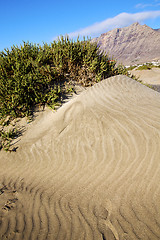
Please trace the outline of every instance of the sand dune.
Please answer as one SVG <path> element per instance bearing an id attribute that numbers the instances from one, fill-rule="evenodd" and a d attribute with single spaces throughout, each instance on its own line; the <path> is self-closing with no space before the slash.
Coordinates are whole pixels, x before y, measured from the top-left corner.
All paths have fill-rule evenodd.
<path id="1" fill-rule="evenodd" d="M 159 68 L 154 67 L 154 68 L 149 69 L 151 70 L 136 70 L 134 69 L 131 71 L 130 72 L 140 78 L 140 80 L 141 80 L 145 83 L 149 84 L 156 85 L 160 84 L 160 68 Z"/>
<path id="2" fill-rule="evenodd" d="M 160 92 L 160 68 L 158 68 L 154 67 L 149 70 L 136 70 L 134 69 L 130 71 L 129 72 L 139 78 L 143 83 L 151 85 L 156 91 Z"/>
<path id="3" fill-rule="evenodd" d="M 1 152 L 0 165 L 0 239 L 24 240 L 47 239 L 67 240 L 96 239 L 108 240 L 160 239 L 160 119 L 160 94 L 125 76 L 116 76 L 98 83 L 67 103 L 62 106 L 56 113 L 48 110 L 39 120 L 32 123 L 22 138 L 17 144 L 18 148 L 16 153 L 9 153 Z"/>

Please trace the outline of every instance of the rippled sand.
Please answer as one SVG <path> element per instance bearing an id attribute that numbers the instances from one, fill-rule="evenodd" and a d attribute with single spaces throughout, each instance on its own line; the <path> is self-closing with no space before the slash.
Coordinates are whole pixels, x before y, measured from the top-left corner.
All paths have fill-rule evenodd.
<path id="1" fill-rule="evenodd" d="M 46 239 L 57 240 L 79 240 L 83 239 L 108 240 L 160 239 L 160 94 L 125 76 L 116 76 L 98 83 L 64 105 L 56 112 L 48 111 L 38 122 L 34 122 L 17 144 L 18 148 L 16 153 L 6 153 L 1 151 L 0 160 L 0 239 L 23 240 L 42 240 Z"/>

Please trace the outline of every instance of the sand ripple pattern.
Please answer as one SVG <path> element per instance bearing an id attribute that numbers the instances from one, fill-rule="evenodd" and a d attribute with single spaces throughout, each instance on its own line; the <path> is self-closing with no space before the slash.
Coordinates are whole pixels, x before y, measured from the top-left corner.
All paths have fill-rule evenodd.
<path id="1" fill-rule="evenodd" d="M 99 240 L 132 240 L 136 239 L 143 240 L 149 239 L 154 240 L 160 239 L 160 111 L 160 94 L 125 76 L 115 76 L 97 84 L 63 106 L 55 113 L 51 114 L 46 123 L 46 119 L 40 123 L 40 126 L 33 126 L 19 144 L 17 153 L 2 153 L 0 159 L 0 239 L 21 240 L 42 240 L 46 239 L 57 240 Z"/>

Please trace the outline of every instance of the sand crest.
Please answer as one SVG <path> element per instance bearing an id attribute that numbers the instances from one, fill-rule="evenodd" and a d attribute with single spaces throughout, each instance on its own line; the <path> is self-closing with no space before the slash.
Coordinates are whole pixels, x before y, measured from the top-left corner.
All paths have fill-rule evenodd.
<path id="1" fill-rule="evenodd" d="M 57 112 L 47 111 L 40 120 L 33 122 L 19 142 L 17 152 L 13 153 L 0 152 L 0 239 L 31 240 L 37 239 L 42 240 L 46 239 L 65 240 L 95 239 L 108 240 L 160 239 L 160 131 L 160 94 L 123 75 L 109 78 L 93 86 L 62 106 Z"/>

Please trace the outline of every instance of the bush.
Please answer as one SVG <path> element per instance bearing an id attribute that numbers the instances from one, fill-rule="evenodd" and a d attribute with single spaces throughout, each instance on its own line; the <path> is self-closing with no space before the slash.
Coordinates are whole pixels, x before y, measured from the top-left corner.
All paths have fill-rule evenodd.
<path id="1" fill-rule="evenodd" d="M 67 92 L 66 83 L 72 83 L 81 84 L 85 86 L 89 86 L 103 79 L 114 75 L 123 73 L 127 74 L 127 70 L 123 67 L 116 67 L 116 62 L 103 53 L 100 53 L 96 43 L 92 43 L 88 40 L 78 41 L 73 41 L 66 37 L 61 37 L 58 41 L 54 41 L 50 44 L 43 44 L 43 46 L 24 42 L 20 47 L 12 45 L 11 50 L 6 49 L 0 53 L 0 118 L 4 117 L 8 115 L 15 117 L 20 117 L 29 115 L 36 104 L 46 104 L 53 106 L 58 102 L 60 102 L 62 95 Z"/>
<path id="2" fill-rule="evenodd" d="M 54 101 L 59 98 L 59 86 L 53 82 L 54 76 L 54 71 L 51 70 L 51 66 L 46 62 L 47 58 L 44 54 L 44 50 L 36 45 L 24 42 L 24 45 L 19 47 L 15 46 L 12 47 L 11 50 L 7 49 L 0 53 L 0 109 L 1 117 L 5 115 L 11 115 L 15 117 L 20 116 L 24 116 L 29 115 L 32 109 L 33 105 L 38 104 L 38 103 L 43 104 L 48 103 L 48 98 L 50 103 L 54 97 Z"/>

